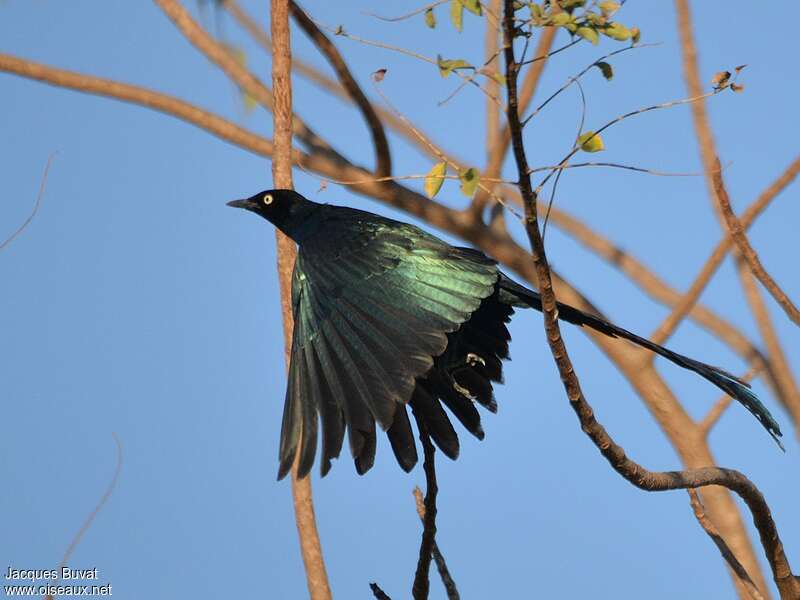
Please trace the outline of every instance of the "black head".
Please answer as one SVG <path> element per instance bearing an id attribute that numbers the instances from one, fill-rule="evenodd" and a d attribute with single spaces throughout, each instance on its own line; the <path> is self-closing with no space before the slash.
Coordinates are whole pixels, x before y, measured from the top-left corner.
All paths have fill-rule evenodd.
<path id="1" fill-rule="evenodd" d="M 318 204 L 308 200 L 295 191 L 287 189 L 274 189 L 260 192 L 246 199 L 227 202 L 228 206 L 245 209 L 257 214 L 267 220 L 280 229 L 287 235 L 296 239 L 298 234 L 301 230 L 302 226 L 313 213 Z"/>

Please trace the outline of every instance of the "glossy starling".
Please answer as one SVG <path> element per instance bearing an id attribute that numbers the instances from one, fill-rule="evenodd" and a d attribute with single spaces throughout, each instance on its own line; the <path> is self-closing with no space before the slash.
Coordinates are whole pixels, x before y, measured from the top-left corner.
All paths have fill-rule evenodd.
<path id="1" fill-rule="evenodd" d="M 509 333 L 506 326 L 516 307 L 542 309 L 540 294 L 511 280 L 497 268 L 497 262 L 476 249 L 453 246 L 415 226 L 356 209 L 313 202 L 290 190 L 270 190 L 227 204 L 254 212 L 272 223 L 299 245 L 292 281 L 292 306 L 295 321 L 279 451 L 279 479 L 286 475 L 299 451 L 298 475 L 302 477 L 309 473 L 316 455 L 318 422 L 322 428 L 321 475 L 328 473 L 333 458 L 338 458 L 346 431 L 358 474 L 363 474 L 373 466 L 376 448 L 376 422 L 387 434 L 398 463 L 407 472 L 416 464 L 418 456 L 406 406 L 423 420 L 434 442 L 446 456 L 455 459 L 459 451 L 458 437 L 442 404 L 479 440 L 484 436 L 476 403 L 495 413 L 493 383 L 502 381 L 502 360 L 508 358 Z M 559 302 L 558 319 L 635 343 L 708 380 L 749 409 L 779 444 L 780 427 L 746 382 L 719 368 L 685 357 L 606 321 Z"/>

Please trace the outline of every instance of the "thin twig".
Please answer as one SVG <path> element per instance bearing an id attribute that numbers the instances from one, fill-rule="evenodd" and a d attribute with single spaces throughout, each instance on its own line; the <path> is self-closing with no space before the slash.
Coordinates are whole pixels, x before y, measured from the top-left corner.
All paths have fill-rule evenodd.
<path id="1" fill-rule="evenodd" d="M 432 549 L 435 542 L 437 509 L 436 504 L 436 499 L 438 491 L 435 468 L 435 449 L 431 441 L 424 419 L 414 412 L 415 418 L 419 432 L 419 436 L 423 447 L 424 459 L 423 465 L 426 478 L 426 491 L 424 503 L 425 509 L 425 516 L 423 520 L 423 532 L 420 546 L 419 557 L 412 589 L 413 600 L 427 600 L 429 593 L 429 572 L 432 555 Z"/>
<path id="2" fill-rule="evenodd" d="M 714 525 L 705 513 L 703 506 L 698 493 L 695 489 L 687 489 L 689 495 L 692 508 L 698 522 L 708 535 L 717 547 L 720 553 L 731 568 L 741 583 L 745 588 L 753 600 L 765 600 L 761 594 L 750 576 L 731 550 Z"/>
<path id="3" fill-rule="evenodd" d="M 391 22 L 398 22 L 412 17 L 427 11 L 447 2 L 451 0 L 436 0 L 436 1 L 405 14 L 393 17 L 386 17 L 370 12 L 364 12 L 363 14 L 376 18 L 382 21 Z"/>
<path id="4" fill-rule="evenodd" d="M 45 189 L 47 178 L 51 164 L 58 152 L 52 152 L 48 159 L 40 182 L 39 191 L 32 210 L 28 217 L 24 221 L 7 239 L 0 243 L 0 252 L 25 230 L 37 214 L 41 204 Z"/>
<path id="5" fill-rule="evenodd" d="M 326 30 L 335 35 L 349 39 L 359 43 L 399 53 L 436 66 L 438 67 L 438 61 L 426 56 L 405 48 L 381 42 L 370 40 L 348 33 L 341 27 L 334 28 L 315 20 L 314 22 L 321 28 Z M 501 104 L 500 100 L 496 96 L 492 96 L 488 90 L 477 82 L 473 80 L 469 80 L 469 76 L 463 74 L 457 69 L 451 71 L 461 79 L 468 80 L 473 85 L 482 91 L 496 103 Z"/>
<path id="6" fill-rule="evenodd" d="M 73 537 L 64 554 L 58 566 L 57 571 L 60 577 L 62 569 L 68 562 L 84 535 L 89 529 L 102 509 L 105 505 L 115 489 L 122 470 L 123 462 L 123 454 L 121 442 L 117 434 L 112 432 L 113 438 L 116 444 L 116 448 L 117 452 L 115 469 L 112 478 L 103 494 L 84 522 Z M 49 594 L 44 597 L 48 600 L 53 600 L 53 596 Z"/>

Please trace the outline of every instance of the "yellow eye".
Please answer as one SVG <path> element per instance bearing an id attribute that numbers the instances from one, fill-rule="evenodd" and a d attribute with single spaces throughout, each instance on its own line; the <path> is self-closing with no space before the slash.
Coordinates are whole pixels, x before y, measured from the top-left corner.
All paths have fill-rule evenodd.
<path id="1" fill-rule="evenodd" d="M 270 205 L 273 201 L 273 195 L 268 193 L 263 196 L 262 200 L 265 205 Z"/>

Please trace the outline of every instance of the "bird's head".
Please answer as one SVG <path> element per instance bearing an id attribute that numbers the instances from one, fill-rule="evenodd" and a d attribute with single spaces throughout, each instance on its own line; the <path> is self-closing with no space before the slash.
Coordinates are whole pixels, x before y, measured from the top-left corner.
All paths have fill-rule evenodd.
<path id="1" fill-rule="evenodd" d="M 257 214 L 267 220 L 280 229 L 287 235 L 296 239 L 302 226 L 318 205 L 292 190 L 286 189 L 273 189 L 260 192 L 246 199 L 230 201 L 227 205 L 233 207 L 245 209 Z"/>

